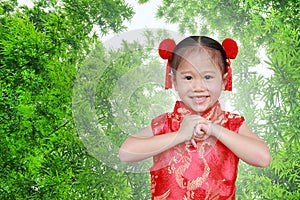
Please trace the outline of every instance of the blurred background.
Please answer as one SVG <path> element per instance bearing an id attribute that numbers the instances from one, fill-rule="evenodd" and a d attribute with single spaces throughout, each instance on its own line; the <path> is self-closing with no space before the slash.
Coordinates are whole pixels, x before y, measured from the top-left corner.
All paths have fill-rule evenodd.
<path id="1" fill-rule="evenodd" d="M 299 37 L 300 11 L 300 2 L 296 0 L 275 1 L 271 0 L 223 0 L 219 1 L 211 0 L 168 0 L 162 1 L 142 0 L 138 1 L 108 0 L 38 0 L 32 1 L 0 0 L 0 87 L 1 91 L 0 112 L 0 199 L 123 199 L 146 200 L 150 198 L 150 180 L 148 170 L 151 160 L 139 163 L 128 164 L 120 163 L 117 156 L 118 149 L 126 137 L 150 123 L 151 119 L 161 113 L 170 111 L 176 98 L 174 91 L 164 91 L 165 61 L 160 59 L 157 53 L 158 43 L 169 36 L 177 41 L 186 36 L 193 35 L 206 35 L 221 41 L 229 36 L 239 42 L 239 53 L 236 59 L 232 61 L 233 75 L 233 92 L 223 92 L 228 101 L 223 104 L 225 109 L 239 113 L 244 116 L 250 127 L 268 143 L 272 156 L 272 164 L 264 169 L 252 167 L 240 161 L 237 185 L 237 199 L 245 200 L 262 199 L 300 199 L 299 141 L 300 127 L 299 123 L 300 101 L 300 41 Z"/>

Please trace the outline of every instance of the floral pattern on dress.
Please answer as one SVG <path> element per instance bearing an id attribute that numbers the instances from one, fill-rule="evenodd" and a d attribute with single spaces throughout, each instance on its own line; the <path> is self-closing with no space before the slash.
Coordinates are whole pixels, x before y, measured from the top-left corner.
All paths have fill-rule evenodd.
<path id="1" fill-rule="evenodd" d="M 208 200 L 221 199 L 235 199 L 235 183 L 237 175 L 238 158 L 225 146 L 214 137 L 210 137 L 206 140 L 197 142 L 197 149 L 191 145 L 182 143 L 165 151 L 158 155 L 154 156 L 153 161 L 153 165 L 150 169 L 151 179 L 151 187 L 152 199 L 180 200 L 182 199 L 187 200 L 204 199 Z M 187 114 L 193 114 L 193 112 L 181 102 L 177 100 L 173 112 L 163 114 L 152 120 L 152 128 L 154 135 L 158 135 L 176 131 L 178 131 L 183 118 Z M 219 101 L 214 106 L 201 116 L 228 129 L 237 132 L 244 120 L 242 116 L 221 110 Z"/>

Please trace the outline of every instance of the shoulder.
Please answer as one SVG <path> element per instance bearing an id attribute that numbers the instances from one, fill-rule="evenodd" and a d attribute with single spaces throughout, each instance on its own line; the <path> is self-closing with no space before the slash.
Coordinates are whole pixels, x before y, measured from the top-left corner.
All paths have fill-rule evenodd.
<path id="1" fill-rule="evenodd" d="M 179 128 L 182 120 L 182 116 L 180 114 L 173 112 L 169 112 L 160 115 L 152 120 L 151 124 L 153 135 L 158 135 L 173 132 L 178 131 Z"/>
<path id="2" fill-rule="evenodd" d="M 162 114 L 153 119 L 152 119 L 151 123 L 151 127 L 152 129 L 153 135 L 156 135 L 163 134 L 168 121 L 168 117 L 169 113 L 165 113 L 163 114 Z"/>
<path id="3" fill-rule="evenodd" d="M 225 111 L 224 114 L 225 120 L 225 124 L 224 122 L 223 126 L 235 132 L 238 132 L 239 128 L 241 127 L 245 120 L 243 116 L 236 113 L 232 113 L 232 112 Z"/>
<path id="4" fill-rule="evenodd" d="M 158 135 L 167 133 L 172 132 L 178 131 L 179 128 L 181 123 L 183 114 L 182 115 L 183 111 L 184 110 L 188 111 L 185 106 L 181 101 L 176 101 L 175 105 L 174 106 L 173 111 L 164 113 L 158 116 L 152 120 L 151 124 L 153 135 Z"/>

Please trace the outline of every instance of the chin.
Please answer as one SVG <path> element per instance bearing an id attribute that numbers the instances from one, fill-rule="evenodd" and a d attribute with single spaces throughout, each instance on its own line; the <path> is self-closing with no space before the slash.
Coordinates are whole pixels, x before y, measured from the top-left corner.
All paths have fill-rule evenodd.
<path id="1" fill-rule="evenodd" d="M 201 106 L 195 106 L 197 107 L 194 106 L 192 107 L 191 107 L 194 111 L 195 112 L 198 114 L 202 114 L 208 109 L 205 105 L 205 107 Z"/>

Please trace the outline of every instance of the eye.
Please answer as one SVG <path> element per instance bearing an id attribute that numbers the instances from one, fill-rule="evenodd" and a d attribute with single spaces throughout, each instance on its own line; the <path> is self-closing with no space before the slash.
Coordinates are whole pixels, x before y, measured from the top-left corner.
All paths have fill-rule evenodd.
<path id="1" fill-rule="evenodd" d="M 188 80 L 192 80 L 192 76 L 185 76 L 185 79 Z"/>
<path id="2" fill-rule="evenodd" d="M 213 76 L 211 75 L 205 75 L 204 78 L 205 80 L 209 80 L 213 78 Z"/>

